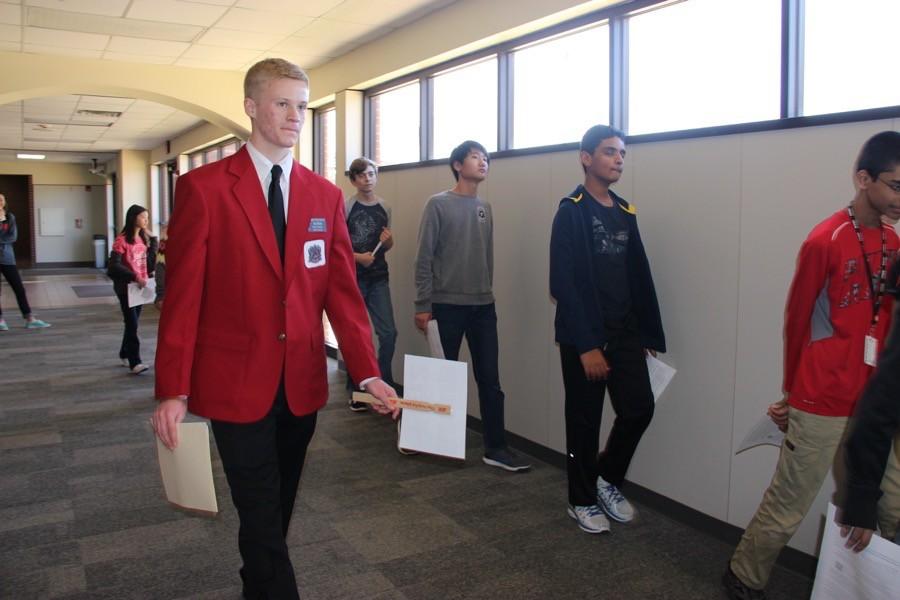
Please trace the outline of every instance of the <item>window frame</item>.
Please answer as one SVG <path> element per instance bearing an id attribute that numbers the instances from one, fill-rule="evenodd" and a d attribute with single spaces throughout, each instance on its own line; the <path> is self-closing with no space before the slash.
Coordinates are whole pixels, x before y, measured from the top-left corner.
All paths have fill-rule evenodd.
<path id="1" fill-rule="evenodd" d="M 578 148 L 578 141 L 525 148 L 512 148 L 512 133 L 514 124 L 513 99 L 513 52 L 518 48 L 607 20 L 609 29 L 609 125 L 624 130 L 628 144 L 683 139 L 688 139 L 876 120 L 900 118 L 900 105 L 812 115 L 802 115 L 803 98 L 804 28 L 805 0 L 781 0 L 781 72 L 772 76 L 780 78 L 779 93 L 780 118 L 769 120 L 629 135 L 627 130 L 628 114 L 628 16 L 650 9 L 664 9 L 666 4 L 672 4 L 686 0 L 636 0 L 598 10 L 538 31 L 456 57 L 385 82 L 364 91 L 364 149 L 371 156 L 375 132 L 371 111 L 371 97 L 415 80 L 420 83 L 420 160 L 408 163 L 379 165 L 382 171 L 446 163 L 446 158 L 435 159 L 429 154 L 433 132 L 433 98 L 432 77 L 441 72 L 494 55 L 498 58 L 498 98 L 497 151 L 491 153 L 492 157 L 501 158 L 553 152 Z"/>

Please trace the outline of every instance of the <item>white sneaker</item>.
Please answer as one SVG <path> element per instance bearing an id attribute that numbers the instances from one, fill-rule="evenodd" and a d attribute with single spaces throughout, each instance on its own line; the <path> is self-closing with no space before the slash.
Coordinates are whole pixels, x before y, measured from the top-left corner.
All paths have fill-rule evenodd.
<path id="1" fill-rule="evenodd" d="M 633 520 L 635 513 L 635 509 L 625 498 L 616 486 L 607 482 L 601 477 L 597 477 L 597 486 L 598 504 L 606 514 L 612 519 L 621 523 L 627 523 Z"/>
<path id="2" fill-rule="evenodd" d="M 610 531 L 610 524 L 603 511 L 598 505 L 582 506 L 577 506 L 569 505 L 567 509 L 567 513 L 571 518 L 575 519 L 580 529 L 589 533 L 602 533 Z"/>
<path id="3" fill-rule="evenodd" d="M 126 358 L 120 358 L 120 362 L 122 366 L 126 367 L 130 367 L 129 360 Z"/>
<path id="4" fill-rule="evenodd" d="M 131 373 L 136 375 L 142 373 L 146 371 L 151 367 L 142 363 L 139 363 L 130 369 Z"/>

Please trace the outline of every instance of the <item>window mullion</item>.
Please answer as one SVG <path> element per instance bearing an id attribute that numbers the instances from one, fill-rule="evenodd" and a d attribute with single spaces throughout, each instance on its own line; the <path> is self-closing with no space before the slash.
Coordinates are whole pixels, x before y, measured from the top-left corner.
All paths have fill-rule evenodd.
<path id="1" fill-rule="evenodd" d="M 787 118 L 796 117 L 802 115 L 803 97 L 803 48 L 805 0 L 782 0 L 782 53 L 781 76 L 781 118 Z"/>
<path id="2" fill-rule="evenodd" d="M 627 133 L 628 109 L 628 59 L 627 20 L 620 16 L 610 18 L 609 23 L 609 125 Z"/>

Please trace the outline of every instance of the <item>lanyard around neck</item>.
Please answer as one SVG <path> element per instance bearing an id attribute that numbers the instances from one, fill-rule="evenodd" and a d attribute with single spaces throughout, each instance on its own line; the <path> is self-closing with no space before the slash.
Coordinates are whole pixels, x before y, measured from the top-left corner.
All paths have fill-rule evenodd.
<path id="1" fill-rule="evenodd" d="M 868 283 L 873 301 L 873 315 L 871 323 L 872 329 L 878 324 L 880 308 L 886 285 L 886 274 L 887 258 L 886 235 L 883 225 L 879 227 L 881 231 L 881 257 L 880 270 L 877 287 L 876 287 L 873 275 L 865 253 L 864 240 L 862 232 L 855 215 L 851 204 L 847 209 L 850 220 L 858 239 L 861 248 L 862 256 L 862 261 L 865 267 Z"/>

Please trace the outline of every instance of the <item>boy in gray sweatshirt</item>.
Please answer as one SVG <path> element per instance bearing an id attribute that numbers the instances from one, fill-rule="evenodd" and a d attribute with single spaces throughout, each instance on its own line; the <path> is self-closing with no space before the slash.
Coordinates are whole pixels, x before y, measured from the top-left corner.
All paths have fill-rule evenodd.
<path id="1" fill-rule="evenodd" d="M 478 386 L 485 449 L 483 462 L 510 471 L 523 471 L 531 468 L 529 464 L 507 447 L 505 439 L 504 410 L 504 395 L 499 382 L 497 320 L 492 289 L 493 261 L 493 224 L 490 204 L 477 197 L 477 186 L 486 179 L 489 166 L 489 155 L 481 144 L 469 139 L 453 150 L 449 163 L 457 183 L 454 189 L 431 196 L 425 207 L 420 225 L 415 271 L 416 290 L 415 326 L 424 332 L 430 319 L 437 320 L 445 359 L 457 361 L 463 335 L 466 339 L 472 359 L 475 379 Z"/>

